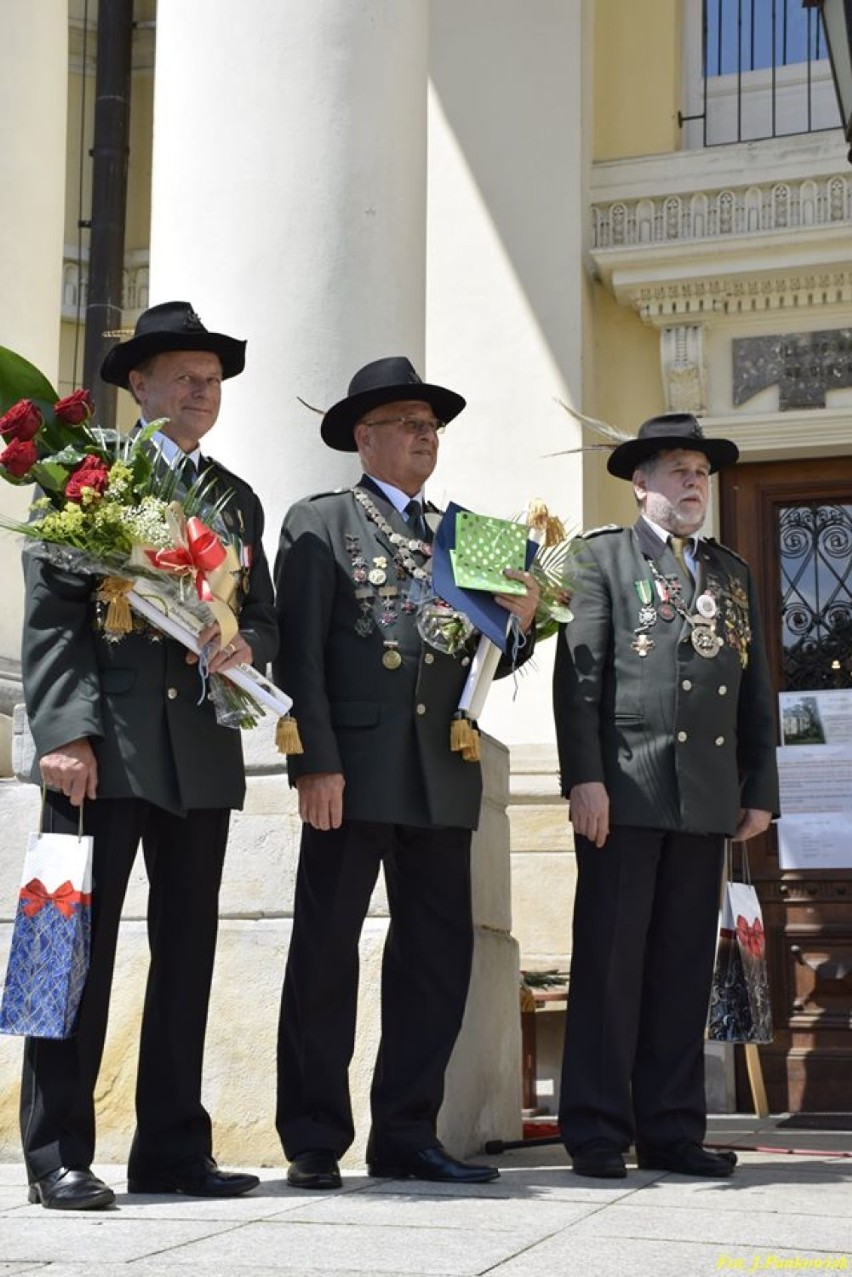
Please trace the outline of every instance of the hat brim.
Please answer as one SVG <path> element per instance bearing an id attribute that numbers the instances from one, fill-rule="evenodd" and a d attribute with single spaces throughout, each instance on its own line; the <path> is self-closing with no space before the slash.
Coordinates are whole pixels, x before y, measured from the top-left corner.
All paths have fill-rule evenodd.
<path id="1" fill-rule="evenodd" d="M 374 408 L 390 402 L 416 400 L 428 403 L 439 420 L 446 423 L 454 419 L 466 405 L 466 399 L 446 388 L 431 384 L 407 382 L 396 386 L 386 386 L 352 395 L 340 401 L 327 411 L 321 424 L 321 435 L 324 442 L 335 450 L 354 452 L 358 450 L 354 437 L 354 426 L 363 416 Z"/>
<path id="2" fill-rule="evenodd" d="M 607 461 L 607 471 L 620 479 L 631 480 L 636 469 L 642 463 L 662 451 L 674 450 L 699 451 L 706 455 L 710 463 L 710 472 L 714 473 L 738 462 L 739 450 L 736 444 L 729 440 L 708 438 L 694 439 L 681 434 L 642 440 L 638 439 L 626 441 L 613 450 Z"/>
<path id="3" fill-rule="evenodd" d="M 101 378 L 106 382 L 129 390 L 129 373 L 148 359 L 158 354 L 174 351 L 203 351 L 217 355 L 222 366 L 222 378 L 227 379 L 237 375 L 244 370 L 246 343 L 223 334 L 208 332 L 189 333 L 151 332 L 130 339 L 113 347 L 106 356 L 101 368 Z"/>

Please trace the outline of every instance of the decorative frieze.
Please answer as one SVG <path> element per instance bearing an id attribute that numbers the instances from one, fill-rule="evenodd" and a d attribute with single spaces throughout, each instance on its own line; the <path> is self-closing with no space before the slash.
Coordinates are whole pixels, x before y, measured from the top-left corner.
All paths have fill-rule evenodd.
<path id="1" fill-rule="evenodd" d="M 724 240 L 734 236 L 764 235 L 773 231 L 826 226 L 852 225 L 852 179 L 841 173 L 816 179 L 776 182 L 602 203 L 592 206 L 593 250 L 656 244 L 672 244 L 708 240 Z"/>
<path id="2" fill-rule="evenodd" d="M 675 281 L 655 282 L 622 281 L 614 271 L 611 276 L 613 290 L 620 301 L 633 306 L 646 321 L 666 325 L 675 317 L 706 316 L 717 314 L 745 316 L 767 312 L 852 304 L 852 268 L 792 274 L 734 273 L 730 275 L 685 276 Z"/>

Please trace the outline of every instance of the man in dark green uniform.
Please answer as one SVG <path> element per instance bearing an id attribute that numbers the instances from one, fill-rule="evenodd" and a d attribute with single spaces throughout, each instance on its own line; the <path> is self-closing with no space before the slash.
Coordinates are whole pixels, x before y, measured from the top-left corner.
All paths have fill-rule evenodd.
<path id="1" fill-rule="evenodd" d="M 438 513 L 424 502 L 423 487 L 436 465 L 439 433 L 465 406 L 464 398 L 440 386 L 424 384 L 406 358 L 387 358 L 370 363 L 353 377 L 348 396 L 325 413 L 321 435 L 331 448 L 358 452 L 365 473 L 353 488 L 300 501 L 285 516 L 275 573 L 281 642 L 276 674 L 292 696 L 305 753 L 288 757 L 288 774 L 298 790 L 303 830 L 290 949 L 280 1018 L 278 1124 L 293 1186 L 311 1189 L 339 1188 L 338 1160 L 355 1136 L 346 1074 L 354 1044 L 358 967 L 358 939 L 380 866 L 384 866 L 391 919 L 383 959 L 381 1044 L 371 1092 L 372 1128 L 367 1153 L 371 1176 L 479 1183 L 496 1177 L 496 1168 L 461 1163 L 441 1146 L 435 1133 L 446 1069 L 463 1018 L 473 950 L 470 871 L 471 831 L 477 827 L 482 789 L 479 764 L 450 749 L 451 725 L 471 662 L 469 644 L 450 654 L 425 643 L 418 628 L 418 604 L 429 591 L 430 541 Z M 525 633 L 531 630 L 539 591 L 529 573 L 511 573 L 526 581 L 526 596 L 497 595 Z"/>
<path id="2" fill-rule="evenodd" d="M 92 942 L 90 968 L 74 1037 L 62 1041 L 27 1039 L 25 1046 L 21 1106 L 22 1135 L 32 1201 L 54 1209 L 81 1210 L 109 1206 L 115 1195 L 90 1169 L 95 1149 L 94 1091 L 102 1055 L 120 911 L 140 838 L 149 879 L 148 923 L 151 959 L 141 1033 L 136 1100 L 137 1125 L 127 1170 L 130 1192 L 233 1196 L 257 1186 L 256 1176 L 221 1172 L 212 1157 L 210 1119 L 201 1102 L 202 1059 L 217 929 L 218 897 L 231 809 L 243 806 L 245 780 L 239 731 L 218 725 L 209 698 L 200 703 L 197 664 L 181 645 L 141 626 L 114 643 L 98 629 L 94 579 L 59 571 L 33 554 L 27 554 L 23 660 L 24 691 L 39 763 L 36 772 L 48 787 L 44 827 L 60 833 L 76 832 L 80 803 L 84 803 L 83 829 L 94 837 Z M 212 673 L 246 661 L 265 667 L 278 647 L 271 582 L 261 542 L 264 513 L 249 485 L 200 453 L 200 442 L 217 420 L 222 379 L 239 374 L 244 366 L 245 342 L 207 330 L 187 302 L 172 302 L 153 307 L 139 318 L 134 337 L 109 351 L 102 369 L 103 379 L 133 391 L 145 423 L 168 418 L 151 442 L 166 464 L 192 464 L 214 483 L 213 498 L 226 498 L 223 516 L 240 546 L 239 632 L 225 648 L 218 643 L 218 626 L 203 632 L 200 639 L 213 643 Z"/>
<path id="3" fill-rule="evenodd" d="M 568 798 L 575 837 L 578 873 L 560 1109 L 561 1134 L 578 1174 L 613 1178 L 625 1175 L 624 1152 L 635 1138 L 639 1166 L 710 1177 L 731 1175 L 736 1155 L 706 1150 L 703 1042 L 715 946 L 724 839 L 745 840 L 765 831 L 778 807 L 775 713 L 753 581 L 747 565 L 729 549 L 697 534 L 706 516 L 710 473 L 737 460 L 738 450 L 731 441 L 706 438 L 691 414 L 667 414 L 644 423 L 637 437 L 618 446 L 608 460 L 609 473 L 632 481 L 641 516 L 632 529 L 606 528 L 586 534 L 577 553 L 574 619 L 560 635 L 554 678 L 554 703 L 563 795 Z"/>

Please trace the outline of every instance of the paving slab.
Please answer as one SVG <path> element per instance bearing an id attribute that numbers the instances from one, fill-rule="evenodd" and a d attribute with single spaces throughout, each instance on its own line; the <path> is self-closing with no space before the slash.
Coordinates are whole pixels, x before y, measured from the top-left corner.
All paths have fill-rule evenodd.
<path id="1" fill-rule="evenodd" d="M 735 1175 L 729 1180 L 703 1180 L 630 1168 L 626 1180 L 590 1181 L 574 1175 L 560 1146 L 509 1150 L 498 1158 L 502 1176 L 491 1184 L 465 1186 L 371 1179 L 362 1172 L 345 1172 L 343 1191 L 319 1194 L 289 1189 L 279 1167 L 262 1169 L 260 1189 L 240 1199 L 213 1200 L 127 1194 L 124 1166 L 94 1168 L 119 1193 L 116 1209 L 92 1214 L 61 1214 L 26 1205 L 26 1180 L 21 1166 L 0 1165 L 0 1277 L 39 1272 L 52 1277 L 173 1277 L 186 1271 L 194 1277 L 282 1277 L 581 1277 L 588 1272 L 596 1277 L 702 1277 L 704 1273 L 812 1270 L 852 1272 L 852 1160 L 745 1152 Z"/>
<path id="2" fill-rule="evenodd" d="M 355 1224 L 342 1227 L 313 1224 L 260 1222 L 174 1249 L 168 1256 L 175 1269 L 216 1261 L 227 1274 L 252 1273 L 265 1266 L 303 1277 L 307 1273 L 339 1273 L 341 1266 L 361 1275 L 407 1274 L 421 1277 L 453 1274 L 457 1277 L 475 1277 L 517 1253 L 521 1246 L 507 1233 L 479 1228 L 470 1230 L 429 1227 L 372 1227 Z"/>
<path id="3" fill-rule="evenodd" d="M 782 1248 L 819 1253 L 842 1253 L 847 1251 L 852 1241 L 852 1227 L 849 1216 L 826 1218 L 791 1212 L 756 1210 L 747 1213 L 721 1210 L 722 1196 L 702 1209 L 659 1207 L 633 1199 L 581 1220 L 571 1227 L 575 1236 L 698 1242 L 725 1247 L 744 1246 L 768 1252 Z"/>
<path id="4" fill-rule="evenodd" d="M 428 1227 L 510 1233 L 516 1242 L 529 1243 L 548 1233 L 575 1222 L 595 1210 L 595 1206 L 571 1201 L 539 1200 L 533 1205 L 525 1198 L 506 1195 L 485 1197 L 430 1193 L 409 1194 L 401 1189 L 394 1193 L 349 1195 L 344 1198 L 306 1204 L 280 1217 L 290 1223 L 312 1223 L 365 1226 L 375 1228 L 398 1227 Z"/>
<path id="5" fill-rule="evenodd" d="M 105 1262 L 122 1263 L 170 1251 L 214 1234 L 226 1235 L 235 1229 L 232 1223 L 199 1223 L 183 1221 L 123 1219 L 118 1211 L 76 1212 L 47 1211 L 33 1206 L 30 1213 L 0 1217 L 0 1256 L 4 1261 L 17 1260 L 29 1262 L 55 1263 L 73 1258 L 74 1262 L 96 1266 Z"/>

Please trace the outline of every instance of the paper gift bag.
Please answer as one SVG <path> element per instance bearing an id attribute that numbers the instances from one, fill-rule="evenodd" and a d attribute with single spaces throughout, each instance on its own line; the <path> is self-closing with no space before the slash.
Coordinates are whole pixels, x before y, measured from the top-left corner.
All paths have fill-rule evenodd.
<path id="1" fill-rule="evenodd" d="M 30 834 L 15 918 L 0 1014 L 0 1032 L 55 1039 L 71 1037 L 88 970 L 91 922 L 92 837 L 88 836 L 39 832 Z"/>
<path id="2" fill-rule="evenodd" d="M 727 880 L 720 912 L 719 937 L 712 985 L 707 1037 L 713 1040 L 741 1043 L 769 1043 L 773 1037 L 765 938 L 761 910 L 756 890 L 751 883 L 746 852 L 743 846 L 743 882 Z"/>
<path id="3" fill-rule="evenodd" d="M 479 515 L 469 511 L 460 511 L 456 517 L 456 531 L 455 546 L 450 552 L 455 582 L 460 588 L 486 590 L 492 592 L 526 594 L 525 583 L 503 576 L 504 567 L 523 571 L 525 567 L 528 529 L 525 524 Z"/>

